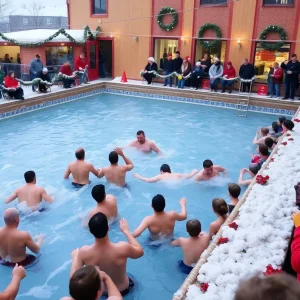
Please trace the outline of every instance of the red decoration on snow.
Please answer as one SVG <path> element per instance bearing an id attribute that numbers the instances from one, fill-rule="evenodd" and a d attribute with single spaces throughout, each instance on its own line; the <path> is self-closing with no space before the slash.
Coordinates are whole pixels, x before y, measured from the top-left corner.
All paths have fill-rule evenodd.
<path id="1" fill-rule="evenodd" d="M 233 230 L 237 230 L 238 229 L 238 225 L 234 222 L 233 222 L 229 224 L 229 227 L 235 229 Z"/>
<path id="2" fill-rule="evenodd" d="M 268 176 L 257 175 L 256 177 L 256 181 L 257 183 L 262 185 L 266 184 L 270 177 L 267 175 Z"/>
<path id="3" fill-rule="evenodd" d="M 288 141 L 293 141 L 294 139 L 293 138 L 289 138 Z"/>
<path id="4" fill-rule="evenodd" d="M 288 137 L 292 135 L 289 133 L 285 136 L 289 136 Z"/>
<path id="5" fill-rule="evenodd" d="M 271 264 L 266 267 L 266 272 L 263 272 L 264 277 L 265 276 L 268 276 L 279 273 L 283 273 L 283 270 L 281 269 L 274 269 Z"/>
<path id="6" fill-rule="evenodd" d="M 300 119 L 294 119 L 294 123 L 295 122 L 299 123 L 300 121 Z"/>
<path id="7" fill-rule="evenodd" d="M 271 158 L 271 162 L 274 162 L 275 159 L 273 158 Z"/>
<path id="8" fill-rule="evenodd" d="M 207 283 L 202 283 L 200 286 L 200 288 L 202 292 L 206 292 L 209 286 L 209 284 Z"/>
<path id="9" fill-rule="evenodd" d="M 286 146 L 287 144 L 287 142 L 282 142 L 282 145 Z"/>
<path id="10" fill-rule="evenodd" d="M 229 239 L 227 238 L 223 238 L 221 237 L 218 242 L 218 246 L 219 245 L 223 244 L 228 243 Z"/>

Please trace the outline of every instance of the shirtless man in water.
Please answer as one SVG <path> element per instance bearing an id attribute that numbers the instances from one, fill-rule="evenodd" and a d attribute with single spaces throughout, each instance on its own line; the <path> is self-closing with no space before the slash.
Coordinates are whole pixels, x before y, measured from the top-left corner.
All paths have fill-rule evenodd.
<path id="1" fill-rule="evenodd" d="M 97 207 L 94 208 L 89 214 L 87 219 L 87 223 L 91 218 L 92 216 L 99 212 L 103 213 L 108 219 L 109 220 L 117 217 L 118 215 L 118 211 L 116 197 L 110 194 L 106 195 L 105 190 L 105 186 L 101 184 L 94 186 L 91 193 L 93 198 L 94 198 L 97 203 Z"/>
<path id="2" fill-rule="evenodd" d="M 154 211 L 154 215 L 145 217 L 139 226 L 132 233 L 133 237 L 137 237 L 141 235 L 147 228 L 150 233 L 150 240 L 157 240 L 163 237 L 172 237 L 173 235 L 176 220 L 177 221 L 182 221 L 186 219 L 187 215 L 186 204 L 187 200 L 183 197 L 179 202 L 181 209 L 180 214 L 174 211 L 164 212 L 165 206 L 165 198 L 159 194 L 152 198 L 152 207 Z"/>
<path id="3" fill-rule="evenodd" d="M 196 175 L 199 172 L 196 170 L 194 170 L 189 174 L 171 173 L 171 170 L 168 164 L 163 164 L 160 169 L 160 174 L 156 176 L 151 178 L 147 178 L 142 176 L 138 174 L 133 174 L 133 178 L 134 177 L 148 183 L 152 183 L 160 181 L 180 180 L 185 179 L 189 179 Z"/>
<path id="4" fill-rule="evenodd" d="M 204 181 L 209 180 L 220 175 L 220 173 L 222 173 L 226 174 L 226 169 L 222 167 L 217 165 L 213 165 L 213 162 L 210 160 L 205 160 L 203 163 L 203 168 L 198 174 L 195 179 L 195 181 Z"/>
<path id="5" fill-rule="evenodd" d="M 144 131 L 141 130 L 137 132 L 137 140 L 136 140 L 132 142 L 127 146 L 132 147 L 133 147 L 137 149 L 137 150 L 145 153 L 149 153 L 153 151 L 160 155 L 162 155 L 162 153 L 160 150 L 153 141 L 147 139 L 146 140 Z"/>
<path id="6" fill-rule="evenodd" d="M 30 249 L 34 253 L 38 253 L 40 249 L 42 244 L 43 238 L 42 236 L 36 236 L 37 242 L 33 240 L 29 233 L 23 231 L 17 230 L 20 222 L 18 210 L 14 208 L 10 208 L 4 211 L 4 217 L 5 227 L 0 228 L 0 255 L 2 259 L 1 264 L 8 266 L 13 266 L 17 263 L 22 266 L 26 266 L 34 261 L 36 257 L 32 255 L 26 255 L 26 248 Z"/>
<path id="7" fill-rule="evenodd" d="M 179 261 L 179 266 L 182 272 L 189 274 L 192 269 L 199 259 L 201 255 L 204 251 L 208 247 L 210 239 L 209 235 L 201 231 L 201 223 L 195 219 L 187 221 L 186 228 L 190 236 L 189 238 L 184 238 L 182 237 L 170 243 L 173 246 L 181 247 L 184 256 L 183 261 Z"/>
<path id="8" fill-rule="evenodd" d="M 98 172 L 92 164 L 84 161 L 85 157 L 85 150 L 82 148 L 80 148 L 76 150 L 75 155 L 77 159 L 76 161 L 68 165 L 67 170 L 66 170 L 64 175 L 64 179 L 68 179 L 71 173 L 73 177 L 73 180 L 72 185 L 78 188 L 85 186 L 85 185 L 90 183 L 89 176 L 90 171 L 92 173 L 96 176 L 98 176 Z"/>
<path id="9" fill-rule="evenodd" d="M 127 238 L 128 242 L 123 242 L 113 243 L 109 240 L 108 233 L 109 228 L 107 218 L 104 214 L 99 212 L 91 218 L 88 225 L 90 232 L 95 236 L 95 241 L 93 245 L 87 246 L 80 248 L 77 260 L 78 262 L 78 267 L 82 267 L 84 265 L 88 265 L 97 266 L 111 278 L 123 296 L 129 293 L 134 288 L 134 282 L 130 279 L 126 273 L 126 264 L 128 258 L 136 259 L 143 256 L 144 252 L 141 246 L 131 234 L 129 228 L 127 221 L 123 218 L 120 222 L 120 229 Z"/>
<path id="10" fill-rule="evenodd" d="M 27 206 L 31 208 L 32 208 L 33 211 L 40 209 L 40 203 L 44 200 L 50 204 L 53 200 L 47 193 L 45 189 L 41 187 L 36 186 L 36 176 L 34 171 L 27 171 L 24 175 L 25 180 L 26 184 L 15 190 L 13 194 L 6 199 L 5 203 L 7 204 L 13 201 L 17 198 L 18 198 L 19 203 L 24 202 L 26 202 Z"/>
<path id="11" fill-rule="evenodd" d="M 126 157 L 121 148 L 117 148 L 109 154 L 109 160 L 111 164 L 111 166 L 102 168 L 99 172 L 98 177 L 101 178 L 104 176 L 106 177 L 107 181 L 121 187 L 126 187 L 126 173 L 132 170 L 134 167 L 133 163 Z M 121 156 L 124 160 L 126 164 L 122 166 L 118 165 L 119 156 Z"/>

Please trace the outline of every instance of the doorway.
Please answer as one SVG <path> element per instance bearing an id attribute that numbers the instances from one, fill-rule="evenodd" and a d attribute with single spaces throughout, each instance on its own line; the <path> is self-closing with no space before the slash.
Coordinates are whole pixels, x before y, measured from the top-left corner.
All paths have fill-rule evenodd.
<path id="1" fill-rule="evenodd" d="M 108 39 L 106 40 L 100 40 L 99 43 L 99 73 L 101 78 L 109 77 L 113 78 L 113 41 L 112 39 Z"/>

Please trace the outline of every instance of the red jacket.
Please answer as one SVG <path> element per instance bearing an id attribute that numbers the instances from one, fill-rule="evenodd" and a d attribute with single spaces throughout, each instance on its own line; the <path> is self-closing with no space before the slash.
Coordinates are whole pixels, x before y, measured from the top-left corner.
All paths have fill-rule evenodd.
<path id="1" fill-rule="evenodd" d="M 278 68 L 275 73 L 274 77 L 273 78 L 273 83 L 276 84 L 281 84 L 283 80 L 283 77 L 284 73 L 282 69 L 283 68 Z M 276 70 L 274 70 L 272 74 L 274 74 L 274 71 Z"/>
<path id="2" fill-rule="evenodd" d="M 78 57 L 75 60 L 74 64 L 75 66 L 75 70 L 78 71 L 79 71 L 79 68 L 85 69 L 88 64 L 88 63 L 86 58 L 80 59 L 82 58 Z"/>
<path id="3" fill-rule="evenodd" d="M 15 88 L 19 86 L 19 82 L 14 78 L 9 77 L 11 76 L 6 76 L 5 79 L 5 87 L 8 88 Z"/>
<path id="4" fill-rule="evenodd" d="M 236 76 L 236 71 L 234 67 L 231 67 L 229 70 L 226 66 L 224 69 L 223 78 L 225 74 L 226 76 L 227 74 L 227 78 L 235 78 Z"/>
<path id="5" fill-rule="evenodd" d="M 68 76 L 72 76 L 73 74 L 72 69 L 70 65 L 63 65 L 60 70 L 61 73 L 64 74 Z"/>
<path id="6" fill-rule="evenodd" d="M 297 272 L 298 276 L 298 282 L 300 282 L 300 227 L 297 227 L 294 232 L 294 236 L 291 248 L 291 264 L 295 272 Z"/>

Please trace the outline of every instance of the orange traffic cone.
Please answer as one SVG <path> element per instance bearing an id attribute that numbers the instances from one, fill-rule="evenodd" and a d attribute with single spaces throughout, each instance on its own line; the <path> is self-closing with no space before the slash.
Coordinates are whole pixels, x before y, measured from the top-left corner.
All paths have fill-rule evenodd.
<path id="1" fill-rule="evenodd" d="M 124 71 L 122 75 L 121 82 L 126 83 L 128 82 L 127 79 L 125 71 Z"/>

